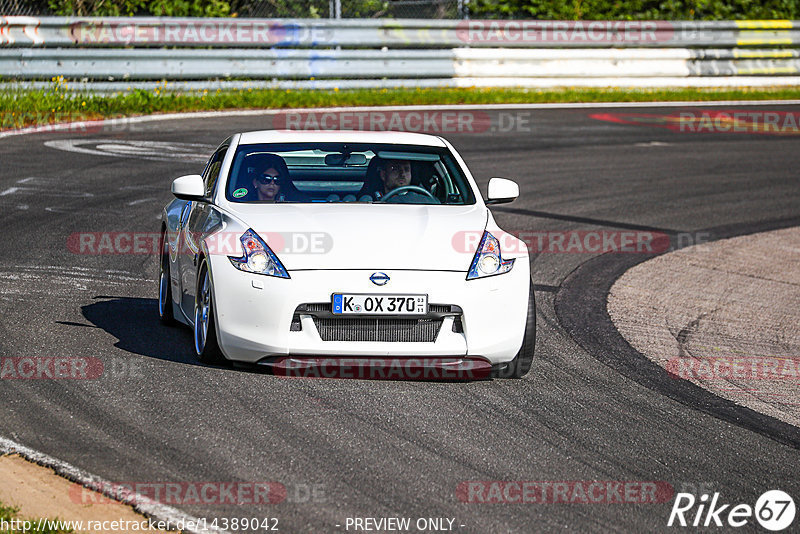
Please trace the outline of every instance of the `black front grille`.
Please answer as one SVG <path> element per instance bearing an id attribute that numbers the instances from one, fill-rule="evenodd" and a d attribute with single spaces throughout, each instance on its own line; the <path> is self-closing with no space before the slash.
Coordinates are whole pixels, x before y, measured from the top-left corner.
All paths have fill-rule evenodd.
<path id="1" fill-rule="evenodd" d="M 436 319 L 416 318 L 405 319 L 387 318 L 351 318 L 347 317 L 325 318 L 314 317 L 313 319 L 322 341 L 361 341 L 384 342 L 435 342 L 437 336 L 443 320 L 440 318 Z"/>
<path id="2" fill-rule="evenodd" d="M 310 312 L 323 312 L 332 310 L 332 302 L 323 302 L 321 303 L 308 303 L 299 307 L 298 311 L 302 310 Z"/>
<path id="3" fill-rule="evenodd" d="M 290 330 L 297 331 L 301 330 L 300 315 L 311 315 L 322 341 L 435 342 L 445 316 L 453 316 L 458 326 L 454 322 L 453 332 L 464 331 L 460 328 L 461 308 L 454 305 L 428 304 L 428 315 L 420 317 L 362 317 L 333 315 L 330 301 L 300 304 L 295 311 Z"/>
<path id="4" fill-rule="evenodd" d="M 293 314 L 292 320 L 290 324 L 290 331 L 302 331 L 302 324 L 299 315 L 295 314 L 294 316 Z"/>

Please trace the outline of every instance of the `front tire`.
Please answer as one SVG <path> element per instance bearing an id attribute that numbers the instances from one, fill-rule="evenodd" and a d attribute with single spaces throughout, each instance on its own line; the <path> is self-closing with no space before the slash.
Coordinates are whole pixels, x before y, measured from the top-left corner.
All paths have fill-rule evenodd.
<path id="1" fill-rule="evenodd" d="M 195 300 L 194 327 L 194 340 L 196 357 L 202 362 L 208 364 L 218 364 L 224 360 L 218 344 L 217 338 L 212 290 L 207 264 L 202 262 L 200 272 Z"/>
<path id="2" fill-rule="evenodd" d="M 171 326 L 175 324 L 171 286 L 168 244 L 165 232 L 162 231 L 159 264 L 159 285 L 158 308 L 160 322 L 165 325 Z"/>
<path id="3" fill-rule="evenodd" d="M 529 296 L 525 331 L 522 346 L 514 358 L 509 362 L 505 368 L 501 368 L 495 371 L 494 376 L 498 378 L 510 378 L 517 379 L 521 378 L 527 374 L 531 367 L 535 352 L 536 332 L 536 312 L 535 299 L 532 280 L 529 287 Z"/>

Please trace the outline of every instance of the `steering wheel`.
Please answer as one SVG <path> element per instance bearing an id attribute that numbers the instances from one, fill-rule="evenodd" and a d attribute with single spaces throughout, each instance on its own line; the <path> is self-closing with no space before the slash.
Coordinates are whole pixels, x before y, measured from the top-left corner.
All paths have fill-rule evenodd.
<path id="1" fill-rule="evenodd" d="M 380 201 L 385 202 L 390 198 L 404 192 L 408 191 L 412 191 L 420 193 L 426 196 L 432 200 L 438 202 L 438 199 L 432 194 L 428 191 L 422 187 L 411 185 L 406 186 L 402 186 L 394 189 L 385 195 Z"/>

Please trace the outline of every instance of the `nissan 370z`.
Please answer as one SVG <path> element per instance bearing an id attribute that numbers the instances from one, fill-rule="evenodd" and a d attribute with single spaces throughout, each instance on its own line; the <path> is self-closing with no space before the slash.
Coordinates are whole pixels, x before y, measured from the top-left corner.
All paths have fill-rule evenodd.
<path id="1" fill-rule="evenodd" d="M 408 359 L 437 366 L 481 365 L 499 377 L 523 377 L 531 367 L 535 342 L 535 306 L 527 248 L 522 242 L 500 230 L 487 206 L 512 201 L 520 194 L 516 182 L 492 177 L 485 200 L 460 155 L 447 140 L 437 136 L 392 132 L 313 132 L 261 131 L 232 135 L 212 154 L 201 175 L 182 176 L 171 183 L 175 198 L 162 212 L 159 284 L 159 313 L 163 323 L 181 322 L 194 330 L 194 349 L 201 362 L 229 361 L 270 366 L 319 361 Z"/>

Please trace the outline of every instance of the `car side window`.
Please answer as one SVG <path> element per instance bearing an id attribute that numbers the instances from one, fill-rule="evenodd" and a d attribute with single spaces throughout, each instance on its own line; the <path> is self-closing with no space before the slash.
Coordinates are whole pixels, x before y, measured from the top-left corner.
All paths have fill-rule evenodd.
<path id="1" fill-rule="evenodd" d="M 207 165 L 203 175 L 206 196 L 209 197 L 213 194 L 219 175 L 223 159 L 227 151 L 228 147 L 224 147 L 220 149 L 212 156 Z"/>

